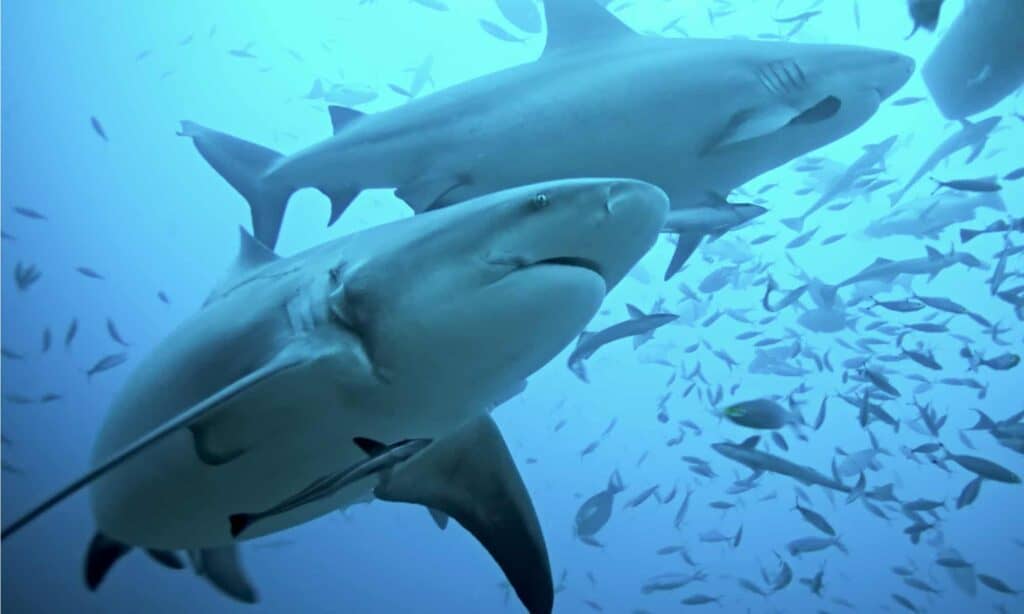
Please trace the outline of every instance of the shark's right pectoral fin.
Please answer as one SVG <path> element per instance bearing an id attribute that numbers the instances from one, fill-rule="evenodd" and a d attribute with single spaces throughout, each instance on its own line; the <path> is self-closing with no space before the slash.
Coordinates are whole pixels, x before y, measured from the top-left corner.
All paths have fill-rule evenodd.
<path id="1" fill-rule="evenodd" d="M 470 532 L 489 552 L 501 568 L 523 603 L 532 614 L 549 613 L 553 606 L 553 582 L 546 547 L 532 503 L 508 449 L 493 420 L 486 414 L 470 420 L 450 436 L 437 440 L 411 460 L 396 467 L 389 479 L 377 486 L 374 493 L 381 500 L 416 503 L 451 516 Z"/>
<path id="2" fill-rule="evenodd" d="M 190 550 L 189 555 L 197 574 L 206 578 L 218 589 L 231 598 L 244 603 L 256 603 L 258 599 L 258 594 L 241 566 L 236 545 L 230 545 L 222 547 L 197 550 Z"/>

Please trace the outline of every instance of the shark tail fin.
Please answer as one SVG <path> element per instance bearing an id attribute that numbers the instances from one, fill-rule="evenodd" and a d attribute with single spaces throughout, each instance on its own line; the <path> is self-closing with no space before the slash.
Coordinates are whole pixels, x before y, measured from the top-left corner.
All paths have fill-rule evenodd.
<path id="1" fill-rule="evenodd" d="M 978 420 L 975 425 L 967 430 L 989 430 L 994 429 L 997 425 L 986 413 L 978 409 L 973 409 L 978 415 Z"/>
<path id="2" fill-rule="evenodd" d="M 980 234 L 982 233 L 976 230 L 968 229 L 960 229 L 959 233 L 960 235 L 961 242 L 965 244 Z"/>
<path id="3" fill-rule="evenodd" d="M 801 232 L 803 229 L 805 218 L 801 216 L 798 217 L 786 218 L 780 220 L 782 224 L 791 230 L 797 232 Z"/>
<path id="4" fill-rule="evenodd" d="M 290 186 L 276 185 L 266 178 L 268 172 L 282 156 L 276 151 L 205 127 L 190 121 L 182 121 L 179 135 L 191 138 L 202 157 L 237 191 L 244 197 L 250 206 L 254 236 L 272 250 L 278 238 L 288 199 L 295 190 Z"/>

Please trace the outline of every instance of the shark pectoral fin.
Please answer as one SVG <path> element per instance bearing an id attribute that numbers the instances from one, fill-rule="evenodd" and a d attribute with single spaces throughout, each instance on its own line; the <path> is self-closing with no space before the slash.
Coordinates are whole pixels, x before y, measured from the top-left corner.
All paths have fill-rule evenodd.
<path id="1" fill-rule="evenodd" d="M 145 551 L 150 558 L 166 568 L 178 570 L 184 569 L 185 564 L 176 552 L 169 550 L 147 549 Z"/>
<path id="2" fill-rule="evenodd" d="M 441 200 L 449 193 L 459 187 L 468 183 L 467 181 L 452 177 L 434 177 L 421 178 L 411 183 L 398 187 L 395 191 L 395 195 L 409 205 L 415 213 L 421 213 L 436 208 Z"/>
<path id="3" fill-rule="evenodd" d="M 730 145 L 762 137 L 776 132 L 788 126 L 813 124 L 831 118 L 840 110 L 841 101 L 833 96 L 829 96 L 804 109 L 780 102 L 743 110 L 736 113 L 722 131 L 705 146 L 701 153 L 705 155 L 715 150 Z"/>
<path id="4" fill-rule="evenodd" d="M 8 525 L 0 534 L 0 539 L 6 539 L 36 518 L 62 501 L 117 467 L 172 434 L 195 424 L 256 384 L 301 364 L 303 360 L 293 359 L 273 362 L 241 378 L 188 408 L 177 415 L 151 430 L 94 467 Z"/>
<path id="5" fill-rule="evenodd" d="M 231 545 L 222 547 L 189 551 L 190 556 L 197 573 L 207 579 L 218 589 L 228 596 L 240 602 L 252 604 L 258 602 L 258 594 L 242 568 L 239 558 L 237 546 Z"/>
<path id="6" fill-rule="evenodd" d="M 969 164 L 976 160 L 985 148 L 986 142 L 987 141 L 983 140 L 974 145 L 970 154 L 966 160 L 966 164 Z"/>
<path id="7" fill-rule="evenodd" d="M 331 209 L 328 224 L 328 226 L 333 225 L 361 192 L 361 188 L 352 188 L 334 189 L 322 187 L 317 188 L 330 199 Z"/>
<path id="8" fill-rule="evenodd" d="M 553 605 L 553 582 L 546 547 L 532 503 L 503 438 L 489 415 L 484 414 L 470 420 L 449 436 L 436 441 L 408 462 L 396 466 L 390 479 L 375 487 L 374 495 L 383 500 L 421 504 L 449 515 L 476 537 L 496 561 L 528 610 L 534 614 L 551 612 Z"/>
<path id="9" fill-rule="evenodd" d="M 132 549 L 132 547 L 107 537 L 98 531 L 93 537 L 89 544 L 85 560 L 84 574 L 86 585 L 90 591 L 95 591 L 115 563 Z"/>
<path id="10" fill-rule="evenodd" d="M 443 512 L 437 510 L 428 506 L 425 506 L 435 524 L 442 530 L 445 530 L 448 524 L 449 516 Z"/>
<path id="11" fill-rule="evenodd" d="M 667 268 L 663 279 L 667 281 L 679 271 L 688 259 L 695 251 L 703 239 L 705 235 L 698 232 L 679 232 L 678 238 L 673 255 Z"/>
<path id="12" fill-rule="evenodd" d="M 794 121 L 801 115 L 801 111 L 783 103 L 778 103 L 743 110 L 734 114 L 722 131 L 706 145 L 701 153 L 705 155 L 715 150 L 734 144 L 762 137 L 777 132 Z"/>
<path id="13" fill-rule="evenodd" d="M 547 26 L 547 40 L 542 59 L 563 49 L 573 49 L 585 44 L 599 44 L 615 37 L 624 36 L 640 36 L 606 9 L 593 0 L 560 0 L 543 3 Z"/>

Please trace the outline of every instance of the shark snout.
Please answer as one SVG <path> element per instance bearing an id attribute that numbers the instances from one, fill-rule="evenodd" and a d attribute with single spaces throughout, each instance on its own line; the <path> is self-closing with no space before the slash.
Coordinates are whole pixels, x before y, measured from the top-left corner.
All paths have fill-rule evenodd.
<path id="1" fill-rule="evenodd" d="M 882 99 L 887 98 L 903 87 L 913 74 L 916 68 L 915 59 L 900 53 L 888 51 L 878 51 L 878 57 L 876 65 L 879 73 L 879 78 L 876 86 Z"/>
<path id="2" fill-rule="evenodd" d="M 607 190 L 606 209 L 611 215 L 638 215 L 648 217 L 664 216 L 668 207 L 668 196 L 659 188 L 646 182 L 630 180 L 617 180 L 608 184 Z"/>

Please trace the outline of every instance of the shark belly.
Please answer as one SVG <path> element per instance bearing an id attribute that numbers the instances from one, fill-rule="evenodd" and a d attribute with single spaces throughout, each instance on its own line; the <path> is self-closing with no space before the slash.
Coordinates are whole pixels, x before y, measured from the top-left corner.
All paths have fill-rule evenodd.
<path id="1" fill-rule="evenodd" d="M 407 412 L 392 395 L 369 395 L 362 398 L 338 388 L 331 376 L 336 374 L 331 360 L 325 358 L 288 372 L 250 388 L 217 411 L 208 427 L 205 447 L 230 459 L 222 464 L 209 464 L 197 455 L 195 438 L 187 431 L 180 431 L 96 483 L 91 493 L 98 529 L 118 541 L 147 548 L 172 549 L 216 547 L 233 543 L 228 517 L 233 514 L 257 512 L 268 509 L 296 494 L 319 478 L 341 471 L 365 459 L 365 455 L 353 443 L 353 437 L 368 437 L 381 441 L 397 441 L 405 438 L 441 436 L 473 413 L 436 412 L 421 406 Z M 243 536 L 248 539 L 283 530 L 354 503 L 369 501 L 379 478 L 371 475 L 342 489 L 334 495 L 255 523 Z"/>

